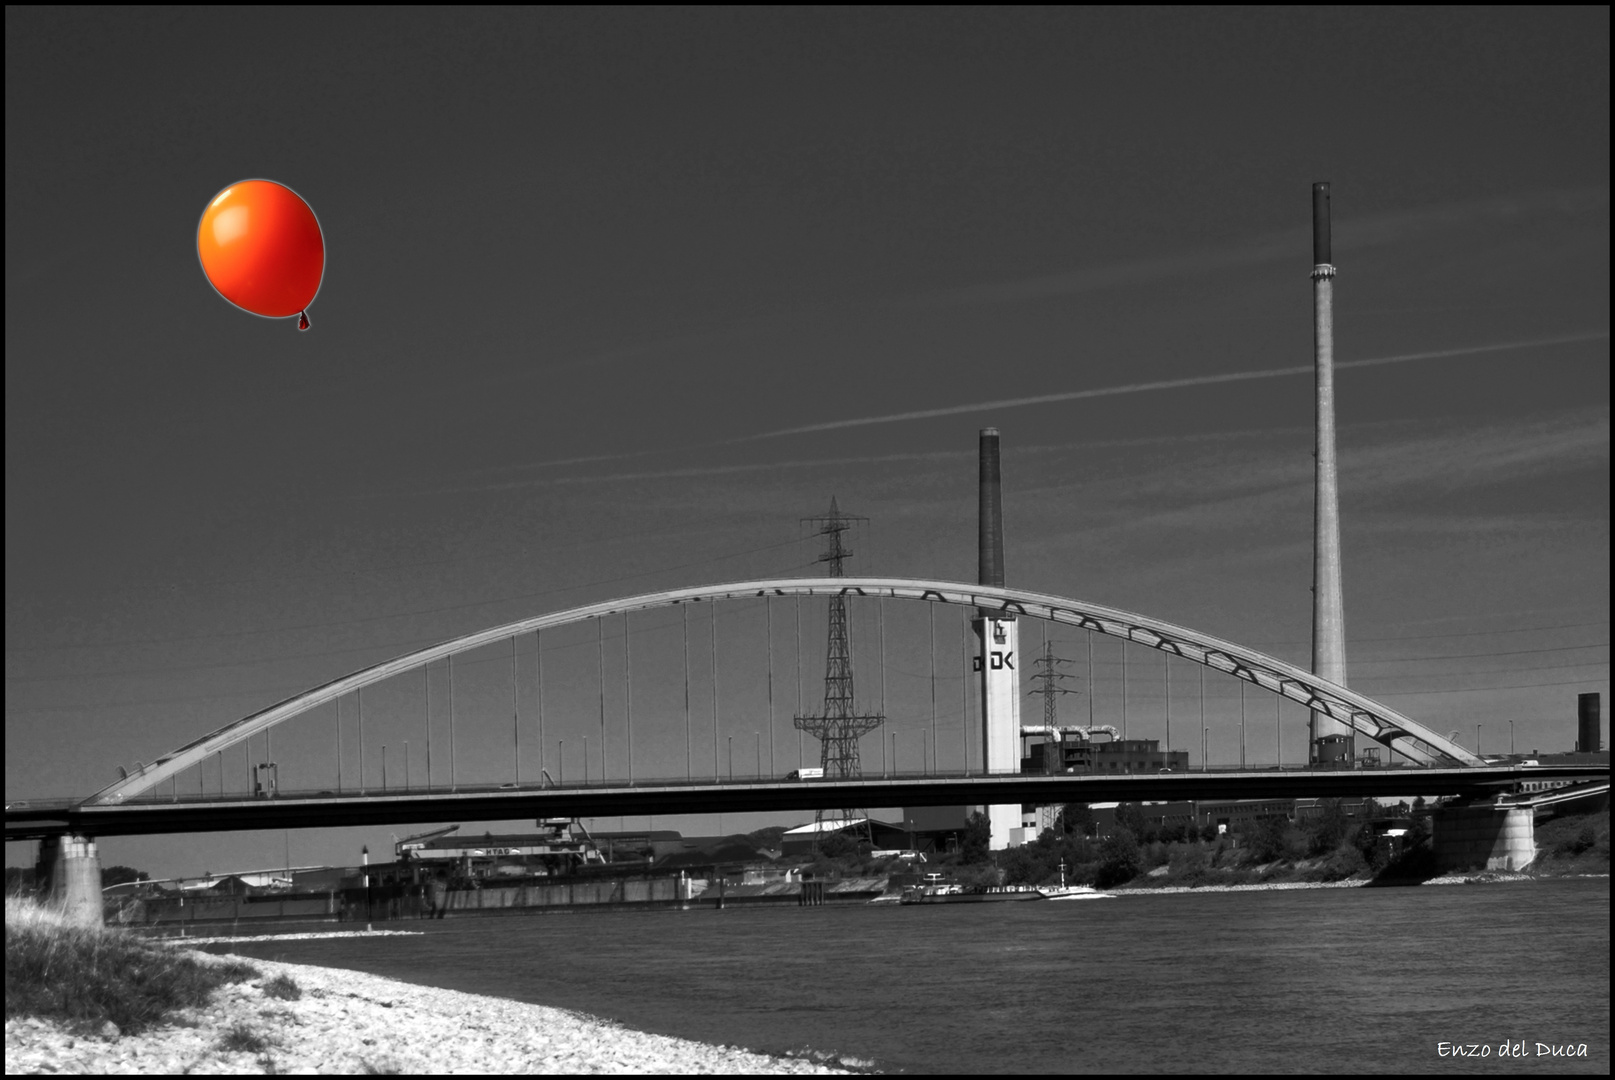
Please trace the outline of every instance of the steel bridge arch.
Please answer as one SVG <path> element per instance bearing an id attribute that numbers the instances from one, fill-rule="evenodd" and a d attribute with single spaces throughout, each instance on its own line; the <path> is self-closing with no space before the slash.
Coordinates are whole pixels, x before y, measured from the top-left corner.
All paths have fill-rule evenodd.
<path id="1" fill-rule="evenodd" d="M 213 754 L 305 712 L 357 690 L 433 662 L 518 635 L 619 614 L 685 604 L 760 597 L 840 595 L 951 604 L 1044 619 L 1152 647 L 1228 674 L 1327 715 L 1420 764 L 1482 765 L 1481 759 L 1446 737 L 1373 700 L 1264 653 L 1143 615 L 1074 599 L 1021 590 L 939 580 L 883 578 L 761 579 L 671 590 L 611 600 L 524 619 L 468 634 L 353 672 L 233 722 L 164 755 L 89 797 L 88 805 L 116 803 L 133 794 L 150 789 Z"/>

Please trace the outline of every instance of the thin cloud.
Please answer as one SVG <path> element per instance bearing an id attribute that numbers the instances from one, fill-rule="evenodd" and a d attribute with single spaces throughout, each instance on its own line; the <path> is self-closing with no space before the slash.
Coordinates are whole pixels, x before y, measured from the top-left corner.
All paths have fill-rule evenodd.
<path id="1" fill-rule="evenodd" d="M 364 499 L 484 492 L 524 488 L 596 484 L 650 480 L 696 478 L 790 469 L 822 469 L 831 467 L 899 461 L 928 461 L 973 455 L 975 450 L 964 451 L 912 452 L 852 457 L 751 463 L 591 475 L 520 479 L 471 485 L 455 485 L 426 489 L 413 489 L 362 494 L 353 497 Z M 665 452 L 658 449 L 629 454 L 567 459 L 521 466 L 526 469 L 571 463 L 615 460 Z"/>
<path id="2" fill-rule="evenodd" d="M 1017 398 L 991 400 L 938 408 L 824 422 L 744 436 L 726 442 L 739 443 L 810 433 L 987 411 L 1138 393 L 1307 374 L 1314 373 L 1314 364 L 1289 367 L 1188 377 Z M 1577 343 L 1609 338 L 1609 331 L 1603 330 L 1524 341 L 1517 341 L 1337 362 L 1336 369 L 1366 367 Z"/>
<path id="3" fill-rule="evenodd" d="M 1310 240 L 1310 225 L 1251 238 L 1243 244 L 1127 261 L 1027 279 L 969 285 L 927 294 L 911 301 L 918 306 L 1027 301 L 1234 268 L 1305 258 Z M 1555 190 L 1342 219 L 1336 226 L 1334 244 L 1336 251 L 1352 251 L 1391 245 L 1439 231 L 1465 227 L 1476 222 L 1506 222 L 1548 214 L 1580 214 L 1608 205 L 1608 188 L 1585 188 L 1569 190 Z"/>
<path id="4" fill-rule="evenodd" d="M 813 424 L 670 449 L 661 447 L 620 453 L 562 458 L 504 467 L 525 472 L 566 466 L 621 461 L 734 445 L 794 435 L 984 411 L 1240 381 L 1310 374 L 1315 368 L 1309 364 L 1283 368 L 1209 375 L 969 404 Z M 483 492 L 540 487 L 700 477 L 797 468 L 812 468 L 904 460 L 937 460 L 948 457 L 975 454 L 974 450 L 889 454 L 857 457 L 735 464 L 601 474 L 526 478 L 363 493 L 344 497 L 362 499 L 391 498 Z M 1336 368 L 1358 368 L 1608 339 L 1608 330 L 1546 338 L 1338 362 Z M 1093 445 L 1134 445 L 1182 439 L 1177 435 L 1107 442 Z M 1251 432 L 1229 432 L 1195 436 L 1216 441 L 1242 437 Z M 1022 452 L 1056 448 L 1024 447 Z"/>

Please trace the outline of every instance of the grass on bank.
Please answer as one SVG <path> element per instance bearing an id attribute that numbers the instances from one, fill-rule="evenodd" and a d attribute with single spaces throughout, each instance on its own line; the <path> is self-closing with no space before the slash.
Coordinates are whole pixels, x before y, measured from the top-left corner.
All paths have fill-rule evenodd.
<path id="1" fill-rule="evenodd" d="M 157 1023 L 178 1009 L 202 1005 L 219 986 L 258 977 L 258 969 L 239 961 L 212 963 L 197 958 L 194 954 L 151 943 L 122 930 L 72 925 L 53 909 L 24 898 L 11 896 L 5 901 L 5 1018 L 32 1016 L 61 1021 L 78 1030 L 93 1033 L 110 1021 L 124 1034 L 136 1033 Z"/>
<path id="2" fill-rule="evenodd" d="M 272 1046 L 268 1039 L 245 1024 L 237 1023 L 225 1032 L 220 1038 L 217 1045 L 220 1050 L 225 1052 L 264 1053 Z"/>
<path id="3" fill-rule="evenodd" d="M 1595 813 L 1555 818 L 1537 825 L 1535 836 L 1538 856 L 1531 868 L 1534 872 L 1560 875 L 1609 874 L 1611 859 L 1611 813 L 1607 807 Z"/>
<path id="4" fill-rule="evenodd" d="M 263 984 L 262 989 L 267 998 L 296 1001 L 300 999 L 302 995 L 301 989 L 293 979 L 283 973 L 274 977 Z"/>

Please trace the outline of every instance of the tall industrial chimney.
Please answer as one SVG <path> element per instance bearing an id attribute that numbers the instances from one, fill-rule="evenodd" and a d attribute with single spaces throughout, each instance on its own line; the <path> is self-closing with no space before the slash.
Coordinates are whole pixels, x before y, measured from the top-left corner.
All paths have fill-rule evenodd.
<path id="1" fill-rule="evenodd" d="M 1335 429 L 1332 285 L 1336 270 L 1331 260 L 1330 186 L 1326 181 L 1312 186 L 1314 266 L 1311 273 L 1314 289 L 1314 323 L 1316 388 L 1315 504 L 1313 650 L 1313 673 L 1342 687 L 1346 684 L 1345 643 L 1342 588 Z M 1350 734 L 1345 725 L 1320 711 L 1311 712 L 1311 761 L 1318 761 L 1318 739 L 1329 735 Z"/>
<path id="2" fill-rule="evenodd" d="M 1597 753 L 1601 747 L 1601 698 L 1599 692 L 1578 694 L 1578 735 L 1576 751 L 1583 753 Z"/>
<path id="3" fill-rule="evenodd" d="M 1020 772 L 1020 681 L 1018 675 L 1018 627 L 1013 613 L 981 607 L 975 625 L 982 649 L 975 662 L 981 678 L 980 699 L 982 710 L 982 768 L 988 774 L 1006 775 Z M 979 528 L 978 565 L 979 585 L 1002 588 L 1004 583 L 1003 532 L 999 436 L 996 427 L 980 430 L 979 455 Z M 1021 803 L 986 805 L 993 850 L 1022 843 Z"/>
<path id="4" fill-rule="evenodd" d="M 981 429 L 979 439 L 979 539 L 978 550 L 979 584 L 1000 588 L 1004 586 L 1003 535 L 999 433 L 995 427 Z"/>

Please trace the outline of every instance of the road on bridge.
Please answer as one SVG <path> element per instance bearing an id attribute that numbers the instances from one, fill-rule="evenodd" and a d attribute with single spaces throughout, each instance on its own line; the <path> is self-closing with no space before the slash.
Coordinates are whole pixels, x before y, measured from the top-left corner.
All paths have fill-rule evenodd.
<path id="1" fill-rule="evenodd" d="M 1458 796 L 1490 799 L 1523 780 L 1608 780 L 1608 765 L 1510 766 L 1452 768 L 1304 769 L 1085 776 L 1061 775 L 930 775 L 849 780 L 712 782 L 650 780 L 632 784 L 490 786 L 341 793 L 283 793 L 273 798 L 135 798 L 113 805 L 93 805 L 66 800 L 37 800 L 6 805 L 6 841 L 25 840 L 66 833 L 100 836 L 409 824 L 461 821 L 783 811 L 1015 803 L 1040 804 L 1261 798 Z"/>

